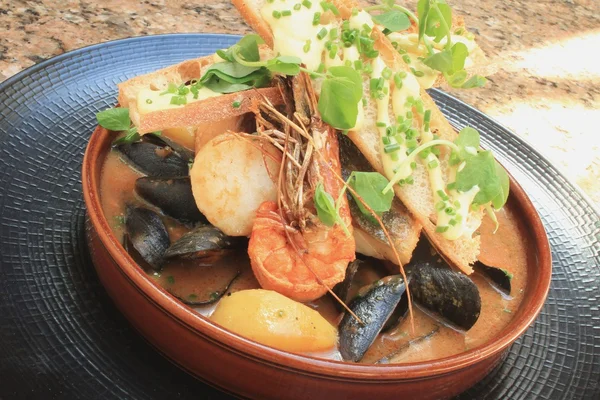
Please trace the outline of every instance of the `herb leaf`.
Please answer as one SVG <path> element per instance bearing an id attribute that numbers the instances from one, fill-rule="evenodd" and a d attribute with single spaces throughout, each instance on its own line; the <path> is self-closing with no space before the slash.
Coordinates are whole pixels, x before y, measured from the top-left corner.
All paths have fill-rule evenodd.
<path id="1" fill-rule="evenodd" d="M 403 12 L 399 10 L 393 9 L 378 15 L 373 16 L 374 22 L 383 26 L 388 30 L 394 32 L 402 31 L 408 29 L 411 25 L 410 21 L 407 15 Z"/>
<path id="2" fill-rule="evenodd" d="M 453 58 L 452 53 L 446 50 L 442 51 L 434 54 L 424 59 L 423 62 L 424 64 L 433 69 L 442 72 L 447 72 L 451 70 L 453 66 Z"/>
<path id="3" fill-rule="evenodd" d="M 126 134 L 123 136 L 113 141 L 113 145 L 124 144 L 129 144 L 138 141 L 141 137 L 138 132 L 136 127 L 131 127 L 133 128 L 128 129 Z"/>
<path id="4" fill-rule="evenodd" d="M 358 104 L 362 97 L 362 79 L 360 74 L 353 68 L 344 66 L 330 67 L 328 73 L 328 77 L 323 81 L 320 98 L 318 104 L 318 109 L 321 115 L 323 121 L 337 129 L 350 129 L 355 126 L 358 113 Z"/>
<path id="5" fill-rule="evenodd" d="M 297 57 L 291 56 L 279 56 L 275 58 L 267 61 L 266 68 L 272 72 L 281 74 L 285 75 L 294 76 L 298 74 L 300 70 L 301 59 Z"/>
<path id="6" fill-rule="evenodd" d="M 438 43 L 446 36 L 448 32 L 445 28 L 442 19 L 436 10 L 430 8 L 428 14 L 426 23 L 425 34 L 434 38 L 433 40 Z M 445 23 L 448 28 L 451 28 L 452 24 L 452 15 L 451 8 L 442 0 L 434 1 L 434 7 L 438 8 Z"/>
<path id="7" fill-rule="evenodd" d="M 427 25 L 427 20 L 429 15 L 430 7 L 430 0 L 419 0 L 417 6 L 417 11 L 419 22 L 418 32 L 419 34 L 419 41 L 422 39 L 425 33 Z"/>
<path id="8" fill-rule="evenodd" d="M 394 191 L 389 191 L 383 194 L 383 189 L 387 186 L 389 182 L 384 176 L 377 172 L 363 172 L 353 171 L 348 180 L 348 184 L 357 194 L 362 200 L 361 202 L 355 194 L 351 192 L 352 195 L 361 212 L 368 217 L 373 218 L 371 212 L 365 208 L 362 202 L 363 201 L 374 211 L 379 215 L 390 210 L 394 195 Z"/>
<path id="9" fill-rule="evenodd" d="M 314 196 L 314 202 L 318 217 L 325 225 L 329 226 L 333 226 L 339 218 L 333 197 L 328 193 L 325 190 L 322 183 L 319 183 L 316 188 Z"/>
<path id="10" fill-rule="evenodd" d="M 502 167 L 495 161 L 491 151 L 481 151 L 477 155 L 469 157 L 463 169 L 458 172 L 456 176 L 456 189 L 463 192 L 468 191 L 477 185 L 479 187 L 479 191 L 473 200 L 473 204 L 483 205 L 491 202 L 495 209 L 501 208 L 505 203 L 508 197 L 509 183 L 508 176 Z"/>
<path id="11" fill-rule="evenodd" d="M 255 62 L 260 61 L 260 56 L 258 48 L 258 45 L 264 43 L 264 41 L 259 35 L 255 34 L 248 34 L 241 39 L 237 44 L 239 53 L 246 61 Z"/>
<path id="12" fill-rule="evenodd" d="M 480 145 L 480 136 L 477 130 L 470 127 L 464 127 L 459 133 L 459 137 L 453 142 L 461 149 L 457 152 L 453 151 L 451 155 L 450 162 L 451 165 L 455 165 L 462 161 L 463 161 L 472 156 L 476 155 Z"/>
<path id="13" fill-rule="evenodd" d="M 130 125 L 129 108 L 112 108 L 100 112 L 96 114 L 96 118 L 98 122 L 98 124 L 106 129 L 113 131 L 121 131 L 129 129 Z"/>
<path id="14" fill-rule="evenodd" d="M 452 67 L 450 72 L 459 71 L 464 69 L 465 61 L 469 53 L 467 46 L 464 43 L 458 42 L 453 45 L 451 50 L 452 54 Z"/>
<path id="15" fill-rule="evenodd" d="M 478 87 L 482 87 L 486 84 L 487 80 L 486 78 L 478 75 L 474 75 L 468 80 L 464 83 L 463 83 L 461 87 L 466 89 Z"/>

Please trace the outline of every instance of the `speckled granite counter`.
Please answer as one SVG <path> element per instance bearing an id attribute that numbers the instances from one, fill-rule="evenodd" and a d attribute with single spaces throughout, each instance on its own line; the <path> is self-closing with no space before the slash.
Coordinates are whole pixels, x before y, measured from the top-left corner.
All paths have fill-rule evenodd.
<path id="1" fill-rule="evenodd" d="M 473 2 L 466 0 L 449 0 L 456 12 L 465 16 L 467 27 L 474 32 L 480 45 L 499 70 L 484 89 L 452 92 L 455 96 L 483 111 L 528 140 L 570 177 L 600 206 L 600 65 L 596 54 L 600 46 L 600 2 L 596 0 L 500 0 Z M 0 81 L 40 61 L 73 49 L 109 40 L 142 35 L 179 32 L 213 32 L 242 34 L 250 31 L 229 1 L 145 0 L 106 0 L 99 2 L 67 0 L 43 0 L 38 2 L 21 0 L 0 0 Z M 414 0 L 405 3 L 414 9 Z"/>

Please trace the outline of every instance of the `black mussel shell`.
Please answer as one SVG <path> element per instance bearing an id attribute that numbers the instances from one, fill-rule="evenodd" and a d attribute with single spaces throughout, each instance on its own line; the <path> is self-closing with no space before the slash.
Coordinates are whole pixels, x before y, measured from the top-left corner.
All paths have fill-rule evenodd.
<path id="1" fill-rule="evenodd" d="M 405 318 L 408 314 L 409 309 L 408 306 L 408 295 L 403 295 L 399 303 L 394 310 L 392 314 L 388 319 L 383 327 L 381 331 L 383 333 L 388 332 L 396 328 Z"/>
<path id="2" fill-rule="evenodd" d="M 133 246 L 144 260 L 155 270 L 160 270 L 164 262 L 164 254 L 170 244 L 169 235 L 163 222 L 158 214 L 148 209 L 139 207 L 128 207 L 126 213 L 126 231 Z"/>
<path id="3" fill-rule="evenodd" d="M 461 329 L 468 330 L 474 325 L 480 315 L 481 307 L 481 301 L 478 288 L 466 275 L 452 270 L 442 265 L 426 262 L 419 262 L 412 266 L 411 271 L 410 292 L 414 300 L 426 309 L 437 314 L 451 324 Z"/>
<path id="4" fill-rule="evenodd" d="M 360 361 L 398 305 L 406 290 L 405 282 L 399 274 L 381 279 L 367 288 L 360 291 L 359 296 L 352 301 L 349 307 L 363 323 L 357 321 L 351 314 L 345 313 L 338 327 L 340 347 L 340 352 L 344 360 L 356 362 Z"/>
<path id="5" fill-rule="evenodd" d="M 195 228 L 185 234 L 168 248 L 165 253 L 166 258 L 180 257 L 183 258 L 202 258 L 220 254 L 227 250 L 233 249 L 240 245 L 241 239 L 236 237 L 232 237 L 228 236 L 218 229 L 213 226 L 207 225 L 203 225 Z"/>
<path id="6" fill-rule="evenodd" d="M 161 135 L 151 134 L 146 134 L 142 136 L 142 142 L 152 143 L 159 146 L 164 147 L 168 146 L 180 156 L 189 162 L 193 161 L 194 157 L 194 152 L 181 145 L 165 136 Z"/>
<path id="7" fill-rule="evenodd" d="M 507 271 L 503 269 L 491 266 L 485 264 L 480 261 L 476 261 L 474 265 L 474 270 L 484 275 L 491 282 L 492 286 L 496 288 L 506 295 L 510 295 L 511 291 L 511 285 L 512 275 Z"/>
<path id="8" fill-rule="evenodd" d="M 152 143 L 142 142 L 129 143 L 116 145 L 115 148 L 124 155 L 127 161 L 136 169 L 149 176 L 156 177 L 172 177 L 187 176 L 189 172 L 188 160 L 180 156 L 170 146 L 160 146 Z"/>
<path id="9" fill-rule="evenodd" d="M 355 259 L 347 267 L 344 280 L 336 285 L 333 289 L 334 293 L 338 296 L 338 298 L 344 302 L 344 304 L 349 304 L 350 300 L 350 291 L 354 277 L 359 267 L 363 262 L 363 261 L 359 259 Z M 333 302 L 338 310 L 338 311 L 342 312 L 346 309 L 337 301 Z"/>
<path id="10" fill-rule="evenodd" d="M 162 210 L 163 213 L 182 222 L 189 222 L 193 223 L 200 222 L 205 224 L 209 222 L 198 209 L 193 196 L 190 179 L 189 177 L 167 178 L 141 177 L 136 180 L 135 187 L 136 193 L 145 200 L 151 204 Z"/>

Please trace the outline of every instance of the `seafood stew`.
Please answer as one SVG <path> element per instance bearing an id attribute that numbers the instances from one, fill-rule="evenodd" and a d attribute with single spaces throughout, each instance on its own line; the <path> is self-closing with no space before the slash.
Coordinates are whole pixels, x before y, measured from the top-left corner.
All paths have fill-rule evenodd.
<path id="1" fill-rule="evenodd" d="M 105 216 L 129 253 L 156 283 L 183 302 L 217 323 L 253 340 L 281 349 L 329 359 L 376 364 L 405 363 L 437 359 L 466 351 L 490 341 L 508 324 L 522 301 L 527 279 L 527 265 L 532 262 L 526 251 L 529 240 L 524 228 L 508 206 L 498 213 L 499 229 L 494 235 L 495 223 L 486 217 L 480 229 L 482 243 L 481 268 L 468 277 L 449 268 L 422 236 L 415 251 L 408 252 L 405 277 L 400 274 L 397 265 L 385 257 L 376 258 L 353 253 L 347 256 L 338 285 L 331 285 L 337 299 L 328 291 L 305 298 L 306 289 L 300 295 L 288 296 L 280 292 L 281 279 L 274 279 L 275 290 L 263 290 L 272 283 L 261 283 L 249 252 L 255 227 L 252 222 L 249 235 L 243 223 L 232 221 L 223 228 L 216 226 L 227 209 L 214 213 L 204 203 L 205 216 L 196 205 L 195 197 L 215 195 L 220 206 L 236 199 L 239 193 L 227 186 L 259 181 L 264 197 L 272 196 L 267 182 L 276 182 L 281 174 L 281 161 L 274 150 L 281 146 L 276 128 L 276 116 L 288 118 L 281 110 L 266 103 L 262 113 L 258 111 L 256 126 L 251 126 L 246 133 L 216 135 L 199 149 L 175 150 L 167 132 L 157 135 L 146 135 L 134 144 L 151 142 L 156 145 L 149 154 L 157 158 L 180 157 L 176 163 L 187 167 L 167 176 L 145 172 L 137 159 L 123 152 L 120 146 L 114 146 L 105 158 L 100 185 L 101 199 Z M 205 172 L 193 170 L 210 162 L 218 166 L 223 154 L 211 150 L 223 145 L 233 154 L 246 154 L 246 160 L 259 160 L 260 172 L 243 170 L 240 179 L 228 179 L 217 193 L 203 193 L 206 189 L 193 186 Z M 256 218 L 264 218 L 266 229 L 278 218 L 277 195 L 269 206 L 256 205 Z M 287 210 L 289 233 L 298 234 L 302 223 L 314 228 L 320 221 L 300 220 L 291 205 Z M 343 255 L 346 251 L 337 252 L 347 236 L 342 231 L 340 238 L 325 254 Z M 317 286 L 310 269 L 291 275 Z M 249 132 L 267 123 L 272 131 L 264 134 L 264 140 Z M 486 274 L 486 267 L 500 273 L 500 277 L 509 277 L 510 289 L 507 295 L 505 280 Z M 339 145 L 341 170 L 350 144 Z M 345 138 L 315 130 L 320 136 L 344 143 Z M 291 170 L 302 171 L 302 163 L 295 159 L 287 162 Z M 407 285 L 413 298 L 412 316 L 408 311 Z M 352 196 L 347 196 L 348 214 L 357 205 Z M 265 246 L 272 246 L 276 240 L 270 232 Z M 296 154 L 306 153 L 308 139 Z M 237 203 L 232 202 L 229 213 L 237 213 Z M 299 131 L 294 140 L 300 144 L 303 133 Z M 299 198 L 296 190 L 288 198 L 295 200 Z M 241 212 L 239 219 L 248 218 L 249 212 Z M 286 261 L 279 257 L 277 264 L 285 267 Z M 277 224 L 277 235 L 286 235 Z M 278 326 L 282 331 L 272 331 L 271 326 Z M 305 191 L 313 196 L 315 188 Z M 160 165 L 159 160 L 150 164 Z"/>

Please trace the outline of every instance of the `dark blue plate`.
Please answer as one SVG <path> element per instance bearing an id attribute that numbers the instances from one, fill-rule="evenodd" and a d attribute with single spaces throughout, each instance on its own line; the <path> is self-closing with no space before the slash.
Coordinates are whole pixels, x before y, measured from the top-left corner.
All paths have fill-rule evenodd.
<path id="1" fill-rule="evenodd" d="M 226 35 L 185 34 L 133 38 L 88 47 L 47 60 L 13 77 L 0 85 L 0 399 L 43 399 L 64 398 L 107 399 L 229 398 L 174 367 L 139 336 L 114 306 L 97 279 L 84 239 L 85 212 L 81 190 L 80 168 L 86 143 L 95 125 L 95 113 L 116 103 L 116 84 L 131 77 L 230 46 L 240 38 Z M 491 148 L 532 199 L 543 220 L 553 251 L 553 282 L 546 305 L 534 325 L 510 349 L 503 363 L 479 384 L 458 398 L 497 399 L 600 399 L 600 237 L 599 215 L 578 189 L 532 147 L 478 111 L 435 89 L 431 94 L 457 129 L 467 124 L 481 130 L 484 146 Z M 268 382 L 269 377 L 256 377 Z"/>

